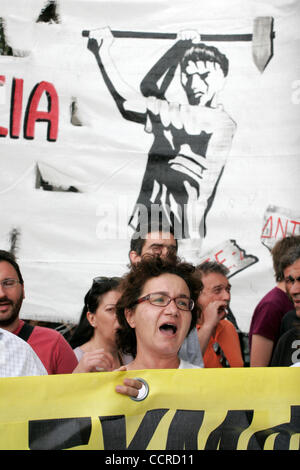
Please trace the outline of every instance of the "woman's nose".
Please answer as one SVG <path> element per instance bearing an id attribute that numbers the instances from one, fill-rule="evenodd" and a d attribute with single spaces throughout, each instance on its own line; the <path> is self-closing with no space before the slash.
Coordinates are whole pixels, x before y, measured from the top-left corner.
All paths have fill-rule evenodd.
<path id="1" fill-rule="evenodd" d="M 169 303 L 164 309 L 165 313 L 173 315 L 178 315 L 178 308 L 176 304 L 175 299 L 171 299 Z"/>

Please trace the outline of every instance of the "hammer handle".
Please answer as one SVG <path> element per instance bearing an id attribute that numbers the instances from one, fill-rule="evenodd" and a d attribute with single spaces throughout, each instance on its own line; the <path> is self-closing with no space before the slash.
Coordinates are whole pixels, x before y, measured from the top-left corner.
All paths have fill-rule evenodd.
<path id="1" fill-rule="evenodd" d="M 169 33 L 147 32 L 142 32 L 124 31 L 112 30 L 111 33 L 116 38 L 132 38 L 155 39 L 177 39 L 177 33 Z M 252 34 L 201 34 L 201 41 L 252 41 Z M 82 37 L 89 37 L 90 31 L 86 30 L 82 31 Z"/>

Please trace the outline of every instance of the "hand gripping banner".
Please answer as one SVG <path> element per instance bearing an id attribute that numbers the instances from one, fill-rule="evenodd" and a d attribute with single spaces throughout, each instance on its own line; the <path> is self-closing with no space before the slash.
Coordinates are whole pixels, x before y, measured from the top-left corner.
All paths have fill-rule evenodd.
<path id="1" fill-rule="evenodd" d="M 5 378 L 0 380 L 1 395 L 6 398 L 0 401 L 0 449 L 12 450 L 49 450 L 68 449 L 118 451 L 155 450 L 295 450 L 299 449 L 300 423 L 300 397 L 299 393 L 300 379 L 299 368 L 213 369 L 171 370 L 156 370 L 46 376 L 41 377 Z M 115 386 L 122 383 L 125 374 L 131 377 L 140 377 L 148 384 L 149 392 L 143 401 L 134 401 L 115 392 Z"/>

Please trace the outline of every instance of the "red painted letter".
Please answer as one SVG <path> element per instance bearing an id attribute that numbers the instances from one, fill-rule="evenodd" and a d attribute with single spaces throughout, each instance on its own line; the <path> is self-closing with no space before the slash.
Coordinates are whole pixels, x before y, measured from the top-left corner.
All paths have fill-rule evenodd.
<path id="1" fill-rule="evenodd" d="M 284 231 L 282 223 L 281 220 L 281 218 L 279 217 L 277 222 L 277 226 L 275 236 L 275 240 L 277 237 L 278 232 L 279 230 L 279 225 L 281 228 L 281 238 L 285 238 L 287 233 L 287 230 L 288 220 L 286 220 L 285 229 Z"/>
<path id="2" fill-rule="evenodd" d="M 290 222 L 295 225 L 294 226 L 293 230 L 292 235 L 294 235 L 295 231 L 297 225 L 300 225 L 300 222 L 292 220 Z"/>
<path id="3" fill-rule="evenodd" d="M 261 238 L 272 238 L 272 236 L 273 220 L 272 216 L 270 216 L 264 226 L 262 231 Z M 267 232 L 268 234 L 268 230 L 267 226 L 269 225 L 269 222 L 271 227 L 270 228 L 269 235 L 265 235 L 264 233 Z"/>
<path id="4" fill-rule="evenodd" d="M 33 139 L 35 126 L 36 121 L 44 121 L 48 122 L 47 140 L 54 141 L 57 139 L 58 131 L 58 116 L 59 111 L 58 102 L 58 95 L 53 85 L 48 82 L 42 81 L 34 88 L 29 99 L 26 114 L 24 121 L 24 137 L 27 139 Z M 38 107 L 41 97 L 44 92 L 46 93 L 48 104 L 48 111 L 38 111 Z"/>
<path id="5" fill-rule="evenodd" d="M 6 137 L 8 133 L 8 129 L 4 127 L 0 126 L 0 137 Z M 4 75 L 0 75 L 0 86 L 4 86 L 6 78 Z"/>
<path id="6" fill-rule="evenodd" d="M 223 253 L 223 250 L 220 250 L 219 252 L 215 254 L 215 258 L 218 263 L 222 264 L 226 261 L 225 257 L 221 262 L 218 258 L 221 253 Z"/>
<path id="7" fill-rule="evenodd" d="M 13 138 L 19 138 L 21 123 L 22 111 L 23 89 L 23 79 L 18 79 L 14 78 L 12 86 L 11 109 L 11 114 L 10 118 L 11 122 L 10 129 L 10 136 Z"/>

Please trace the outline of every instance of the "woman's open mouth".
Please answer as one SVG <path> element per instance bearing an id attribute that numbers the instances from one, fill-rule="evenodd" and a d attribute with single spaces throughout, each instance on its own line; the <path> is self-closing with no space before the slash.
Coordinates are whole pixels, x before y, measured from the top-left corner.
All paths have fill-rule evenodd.
<path id="1" fill-rule="evenodd" d="M 173 336 L 175 335 L 177 331 L 177 327 L 175 324 L 169 323 L 163 323 L 159 328 L 160 332 L 165 335 L 168 336 Z"/>

